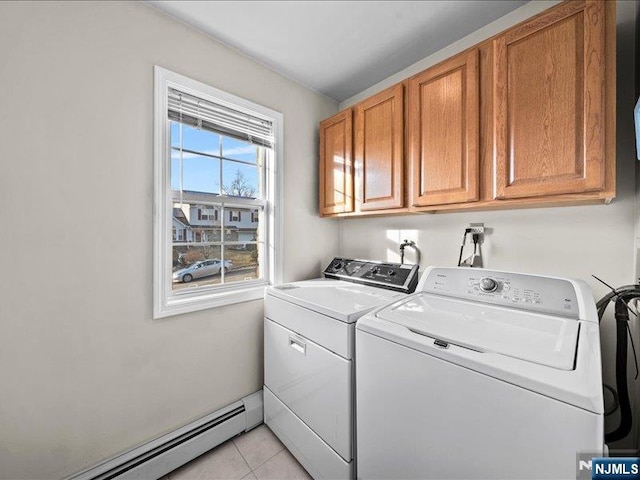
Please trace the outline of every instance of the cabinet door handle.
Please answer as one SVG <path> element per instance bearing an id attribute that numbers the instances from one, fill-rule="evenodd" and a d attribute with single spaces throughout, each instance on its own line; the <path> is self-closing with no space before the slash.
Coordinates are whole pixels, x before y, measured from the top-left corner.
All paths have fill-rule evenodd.
<path id="1" fill-rule="evenodd" d="M 306 356 L 306 342 L 303 341 L 299 338 L 293 335 L 289 335 L 289 346 L 300 353 Z"/>

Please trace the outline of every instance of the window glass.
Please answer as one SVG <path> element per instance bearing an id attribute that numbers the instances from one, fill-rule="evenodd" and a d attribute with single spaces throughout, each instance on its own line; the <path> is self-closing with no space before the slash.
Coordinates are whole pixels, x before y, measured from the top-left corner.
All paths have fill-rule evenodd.
<path id="1" fill-rule="evenodd" d="M 173 290 L 259 279 L 261 274 L 259 262 L 259 251 L 262 247 L 260 236 L 260 209 L 242 206 L 224 206 L 196 203 L 174 203 L 172 222 L 173 260 L 172 285 Z M 220 266 L 224 253 L 225 276 L 220 272 Z M 224 228 L 222 221 L 224 215 Z"/>
<path id="2" fill-rule="evenodd" d="M 186 152 L 182 152 L 182 190 L 187 191 L 210 193 L 220 194 L 220 159 L 208 157 Z M 173 149 L 171 157 L 171 186 L 172 190 L 180 190 L 180 151 Z"/>
<path id="3" fill-rule="evenodd" d="M 172 225 L 174 233 L 173 238 L 174 242 L 190 243 L 209 242 L 221 242 L 221 237 L 220 206 L 199 204 L 197 203 L 174 203 L 172 218 Z M 186 232 L 178 235 L 174 232 L 182 232 Z"/>
<path id="4" fill-rule="evenodd" d="M 241 163 L 225 160 L 223 160 L 223 191 L 226 195 L 244 197 L 257 198 L 261 196 L 258 167 L 253 165 L 248 165 Z"/>
<path id="5" fill-rule="evenodd" d="M 259 253 L 260 244 L 254 243 L 244 243 L 242 244 L 225 246 L 225 258 L 231 262 L 233 266 L 225 277 L 225 283 L 241 282 L 260 278 Z"/>
<path id="6" fill-rule="evenodd" d="M 214 155 L 219 155 L 220 151 L 220 136 L 216 133 L 206 130 L 194 128 L 183 123 L 182 128 L 182 148 L 188 150 Z M 175 148 L 180 148 L 180 122 L 170 121 L 171 146 Z"/>
<path id="7" fill-rule="evenodd" d="M 258 147 L 249 143 L 230 137 L 224 137 L 222 143 L 223 147 L 222 152 L 222 156 L 226 158 L 248 162 L 255 164 L 257 163 Z"/>
<path id="8" fill-rule="evenodd" d="M 221 283 L 222 279 L 222 274 L 220 267 L 220 261 L 222 249 L 220 245 L 205 244 L 199 245 L 190 245 L 176 246 L 174 243 L 173 252 L 173 261 L 172 284 L 173 290 L 181 290 L 187 288 L 195 288 L 210 285 L 217 285 Z"/>

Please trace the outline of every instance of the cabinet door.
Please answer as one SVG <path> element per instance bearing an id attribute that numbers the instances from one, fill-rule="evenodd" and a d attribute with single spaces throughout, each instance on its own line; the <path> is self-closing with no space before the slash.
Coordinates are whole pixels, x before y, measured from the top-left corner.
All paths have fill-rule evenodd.
<path id="1" fill-rule="evenodd" d="M 479 131 L 479 102 L 478 49 L 459 55 L 410 79 L 409 84 L 409 143 L 411 151 L 412 193 L 413 206 L 424 206 L 477 201 L 479 193 L 479 175 L 478 171 L 479 155 L 478 143 Z"/>
<path id="2" fill-rule="evenodd" d="M 320 213 L 324 215 L 331 214 L 349 212 L 353 211 L 353 176 L 352 153 L 352 111 L 348 109 L 320 123 L 319 201 L 320 205 Z"/>
<path id="3" fill-rule="evenodd" d="M 404 207 L 404 165 L 403 156 L 404 130 L 403 85 L 399 84 L 366 100 L 355 107 L 355 177 L 357 208 L 364 211 Z"/>
<path id="4" fill-rule="evenodd" d="M 494 128 L 495 198 L 499 199 L 567 194 L 601 190 L 605 188 L 604 96 L 605 66 L 604 50 L 605 2 L 597 1 L 572 1 L 494 40 Z"/>

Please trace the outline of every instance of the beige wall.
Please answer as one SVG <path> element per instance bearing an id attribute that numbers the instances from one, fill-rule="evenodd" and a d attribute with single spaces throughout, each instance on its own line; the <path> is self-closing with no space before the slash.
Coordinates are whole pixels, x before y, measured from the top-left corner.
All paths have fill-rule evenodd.
<path id="1" fill-rule="evenodd" d="M 284 113 L 285 124 L 285 281 L 314 276 L 337 250 L 337 223 L 318 219 L 316 195 L 317 121 L 336 112 L 337 104 L 281 76 L 140 2 L 0 3 L 0 266 L 0 478 L 60 478 L 182 425 L 262 388 L 262 301 L 253 302 L 156 321 L 152 321 L 152 139 L 153 68 L 156 64 Z"/>
<path id="2" fill-rule="evenodd" d="M 463 229 L 471 222 L 482 222 L 492 230 L 486 236 L 482 251 L 486 268 L 501 269 L 582 278 L 592 285 L 596 300 L 608 291 L 590 277 L 593 273 L 616 287 L 633 283 L 638 273 L 635 269 L 634 227 L 636 203 L 635 194 L 635 150 L 633 132 L 633 107 L 635 103 L 633 88 L 635 23 L 636 1 L 619 1 L 617 9 L 618 48 L 617 125 L 617 198 L 609 205 L 534 209 L 491 212 L 430 214 L 369 219 L 340 219 L 341 253 L 351 257 L 399 260 L 398 244 L 405 238 L 414 239 L 422 252 L 422 267 L 430 265 L 456 265 Z M 341 109 L 485 39 L 550 6 L 553 2 L 531 2 L 473 34 L 342 103 Z M 610 318 L 602 330 L 606 379 L 615 384 L 613 358 L 615 334 L 613 323 Z M 637 430 L 634 436 L 617 446 L 626 448 L 638 445 Z M 464 256 L 471 254 L 468 246 Z M 640 329 L 635 321 L 635 332 Z M 615 422 L 608 429 L 613 429 Z"/>

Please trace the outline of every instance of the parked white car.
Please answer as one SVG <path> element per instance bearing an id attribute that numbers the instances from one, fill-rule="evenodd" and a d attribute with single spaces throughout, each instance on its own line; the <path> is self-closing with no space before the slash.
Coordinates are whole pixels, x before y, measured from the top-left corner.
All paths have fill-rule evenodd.
<path id="1" fill-rule="evenodd" d="M 233 267 L 232 262 L 228 260 L 224 260 L 224 267 L 222 267 L 222 262 L 218 259 L 210 259 L 208 260 L 198 261 L 186 267 L 173 272 L 173 282 L 182 282 L 187 283 L 195 279 L 218 274 L 221 274 L 221 267 L 226 272 Z"/>

